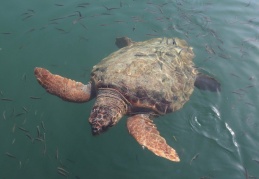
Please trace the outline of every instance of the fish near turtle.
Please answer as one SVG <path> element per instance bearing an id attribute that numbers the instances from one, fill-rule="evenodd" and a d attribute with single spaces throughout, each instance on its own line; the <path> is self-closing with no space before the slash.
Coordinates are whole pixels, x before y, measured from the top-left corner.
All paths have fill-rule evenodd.
<path id="1" fill-rule="evenodd" d="M 120 49 L 106 57 L 99 63 L 93 67 L 89 83 L 85 84 L 54 74 L 43 68 L 36 67 L 34 71 L 36 77 L 39 83 L 50 93 L 57 96 L 66 101 L 82 103 L 97 98 L 90 114 L 89 121 L 93 135 L 100 134 L 116 124 L 125 115 L 129 116 L 127 120 L 127 127 L 130 134 L 136 139 L 138 143 L 158 156 L 159 156 L 178 163 L 180 159 L 176 151 L 166 143 L 166 141 L 160 134 L 153 122 L 153 118 L 181 109 L 188 100 L 193 91 L 195 86 L 202 90 L 207 90 L 215 92 L 220 91 L 220 84 L 216 79 L 198 72 L 193 63 L 194 54 L 192 48 L 188 45 L 186 41 L 176 38 L 154 38 L 146 41 L 138 42 L 134 42 L 130 39 L 126 37 L 121 37 L 116 39 L 116 44 Z"/>

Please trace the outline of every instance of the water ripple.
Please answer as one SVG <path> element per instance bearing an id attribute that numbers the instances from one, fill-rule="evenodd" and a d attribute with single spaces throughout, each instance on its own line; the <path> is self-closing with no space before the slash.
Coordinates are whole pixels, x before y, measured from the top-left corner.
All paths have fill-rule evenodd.
<path id="1" fill-rule="evenodd" d="M 221 120 L 221 114 L 219 110 L 216 106 L 210 106 L 210 107 L 203 111 L 201 111 L 195 115 L 193 115 L 189 122 L 190 122 L 191 127 L 194 131 L 203 136 L 214 141 L 221 147 L 230 152 L 237 152 L 239 155 L 239 147 L 236 138 L 234 130 L 231 128 L 229 124 Z"/>

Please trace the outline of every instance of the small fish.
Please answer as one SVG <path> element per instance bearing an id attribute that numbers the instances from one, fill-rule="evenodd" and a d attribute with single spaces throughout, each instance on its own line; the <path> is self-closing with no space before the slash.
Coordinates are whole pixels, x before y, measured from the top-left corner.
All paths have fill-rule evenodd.
<path id="1" fill-rule="evenodd" d="M 15 108 L 13 107 L 12 113 L 11 116 L 14 117 L 15 112 Z"/>
<path id="2" fill-rule="evenodd" d="M 69 174 L 69 172 L 65 170 L 65 169 L 61 167 L 57 167 L 57 170 L 60 171 L 65 172 L 63 173 Z"/>
<path id="3" fill-rule="evenodd" d="M 26 135 L 32 142 L 32 144 L 34 140 L 32 136 L 28 133 L 26 133 Z"/>
<path id="4" fill-rule="evenodd" d="M 158 8 L 162 15 L 163 14 L 164 14 L 163 10 L 159 7 Z"/>
<path id="5" fill-rule="evenodd" d="M 36 12 L 32 9 L 28 9 L 27 11 L 34 13 Z"/>
<path id="6" fill-rule="evenodd" d="M 104 5 L 103 6 L 104 8 L 109 11 L 109 10 L 120 9 L 117 7 L 112 7 L 110 8 Z"/>
<path id="7" fill-rule="evenodd" d="M 67 177 L 68 175 L 66 173 L 59 170 L 57 170 L 58 173 L 63 176 Z"/>
<path id="8" fill-rule="evenodd" d="M 11 154 L 8 152 L 7 152 L 4 154 L 8 156 L 8 157 L 16 159 L 16 157 L 12 154 Z"/>
<path id="9" fill-rule="evenodd" d="M 85 5 L 90 5 L 90 3 L 81 3 L 77 5 L 82 5 L 87 6 Z"/>
<path id="10" fill-rule="evenodd" d="M 257 106 L 253 104 L 248 102 L 245 102 L 245 104 L 255 107 Z"/>
<path id="11" fill-rule="evenodd" d="M 75 161 L 68 158 L 67 159 L 65 159 L 71 163 L 75 164 L 76 162 Z M 64 166 L 63 164 L 62 166 Z"/>
<path id="12" fill-rule="evenodd" d="M 21 124 L 25 124 L 27 120 L 27 118 L 25 116 L 23 123 Z"/>
<path id="13" fill-rule="evenodd" d="M 45 125 L 43 121 L 41 121 L 41 125 L 44 130 L 45 130 Z"/>
<path id="14" fill-rule="evenodd" d="M 25 114 L 26 113 L 23 112 L 16 114 L 15 117 L 18 117 Z"/>
<path id="15" fill-rule="evenodd" d="M 13 99 L 9 98 L 1 98 L 1 100 L 6 101 L 13 101 Z"/>
<path id="16" fill-rule="evenodd" d="M 14 133 L 16 128 L 16 124 L 14 123 L 12 130 L 13 134 Z"/>
<path id="17" fill-rule="evenodd" d="M 241 93 L 236 91 L 232 91 L 232 93 L 240 95 L 244 95 Z"/>
<path id="18" fill-rule="evenodd" d="M 54 4 L 57 6 L 65 6 L 62 4 Z"/>
<path id="19" fill-rule="evenodd" d="M 74 11 L 78 13 L 79 17 L 82 17 L 82 15 L 80 11 Z"/>
<path id="20" fill-rule="evenodd" d="M 245 178 L 248 179 L 249 179 L 249 177 L 248 172 L 246 168 L 244 168 L 245 172 Z"/>
<path id="21" fill-rule="evenodd" d="M 34 15 L 32 14 L 29 15 L 22 19 L 24 21 L 32 17 Z"/>
<path id="22" fill-rule="evenodd" d="M 40 129 L 38 125 L 37 128 L 37 135 L 40 139 L 41 134 L 40 133 Z"/>
<path id="23" fill-rule="evenodd" d="M 85 8 L 87 6 L 79 5 L 76 7 L 80 7 Z"/>
<path id="24" fill-rule="evenodd" d="M 26 74 L 25 72 L 22 76 L 22 80 L 25 81 L 26 81 L 26 77 L 27 79 Z M 34 30 L 35 30 L 35 29 L 34 28 Z"/>
<path id="25" fill-rule="evenodd" d="M 218 56 L 224 59 L 229 59 L 232 58 L 228 55 L 220 53 Z"/>
<path id="26" fill-rule="evenodd" d="M 13 145 L 15 142 L 15 137 L 12 142 Z"/>
<path id="27" fill-rule="evenodd" d="M 85 29 L 88 30 L 88 29 L 85 25 L 80 22 L 79 24 Z"/>
<path id="28" fill-rule="evenodd" d="M 110 13 L 101 13 L 101 15 L 113 15 Z"/>
<path id="29" fill-rule="evenodd" d="M 192 162 L 192 161 L 196 159 L 197 159 L 197 157 L 201 154 L 199 153 L 195 154 L 194 156 L 190 161 L 190 166 Z"/>
<path id="30" fill-rule="evenodd" d="M 22 107 L 25 112 L 28 113 L 29 112 L 27 108 L 23 106 L 24 107 Z"/>
<path id="31" fill-rule="evenodd" d="M 88 38 L 82 36 L 81 35 L 80 40 L 88 41 Z"/>
<path id="32" fill-rule="evenodd" d="M 28 33 L 32 32 L 36 30 L 35 28 L 32 28 L 29 30 L 25 32 Z M 25 81 L 26 81 L 26 77 L 25 75 L 25 80 L 23 79 Z"/>
<path id="33" fill-rule="evenodd" d="M 231 75 L 236 77 L 239 78 L 241 78 L 239 76 L 233 73 L 230 73 Z"/>
<path id="34" fill-rule="evenodd" d="M 56 158 L 58 161 L 59 155 L 59 151 L 57 147 L 56 152 Z"/>
<path id="35" fill-rule="evenodd" d="M 32 99 L 41 99 L 41 97 L 31 96 L 29 97 Z"/>
<path id="36" fill-rule="evenodd" d="M 19 129 L 25 132 L 29 133 L 30 132 L 26 129 L 22 127 L 18 127 Z"/>
<path id="37" fill-rule="evenodd" d="M 253 85 L 249 85 L 244 88 L 251 88 L 255 86 Z"/>
<path id="38" fill-rule="evenodd" d="M 9 35 L 13 33 L 10 32 L 4 32 L 0 34 L 6 35 Z"/>
<path id="39" fill-rule="evenodd" d="M 211 47 L 207 44 L 206 43 L 205 48 L 208 54 L 216 54 L 213 48 Z"/>
<path id="40" fill-rule="evenodd" d="M 159 36 L 157 34 L 153 34 L 152 34 L 149 33 L 145 35 L 149 36 Z"/>
<path id="41" fill-rule="evenodd" d="M 258 163 L 259 165 L 259 160 L 257 159 L 251 159 L 254 161 Z"/>
<path id="42" fill-rule="evenodd" d="M 41 138 L 37 137 L 36 139 L 35 137 L 35 140 L 43 142 L 44 140 Z"/>
<path id="43" fill-rule="evenodd" d="M 68 17 L 66 15 L 65 17 L 61 17 L 52 19 L 49 21 L 54 21 L 64 19 Z"/>
<path id="44" fill-rule="evenodd" d="M 62 167 L 64 167 L 64 165 L 61 159 L 59 161 Z"/>
<path id="45" fill-rule="evenodd" d="M 4 120 L 6 120 L 6 116 L 5 115 L 6 111 L 3 111 L 3 116 Z"/>
<path id="46" fill-rule="evenodd" d="M 44 141 L 44 147 L 43 154 L 45 155 L 47 151 L 46 144 L 46 142 L 44 138 L 45 143 Z"/>
<path id="47" fill-rule="evenodd" d="M 250 0 L 245 6 L 246 7 L 250 6 L 251 2 Z"/>
<path id="48" fill-rule="evenodd" d="M 63 29 L 59 28 L 54 28 L 57 30 L 64 33 L 69 33 Z"/>

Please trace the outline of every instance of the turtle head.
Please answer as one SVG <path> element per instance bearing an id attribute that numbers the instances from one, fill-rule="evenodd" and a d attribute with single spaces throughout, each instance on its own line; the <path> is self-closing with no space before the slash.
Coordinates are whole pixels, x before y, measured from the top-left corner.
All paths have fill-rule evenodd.
<path id="1" fill-rule="evenodd" d="M 123 99 L 122 99 L 117 95 L 113 93 L 115 91 L 111 91 L 103 90 L 100 92 L 99 90 L 97 97 L 97 99 L 89 117 L 89 122 L 91 126 L 92 132 L 93 135 L 97 135 L 102 133 L 111 127 L 118 123 L 118 122 L 126 112 L 127 107 L 126 104 Z"/>
<path id="2" fill-rule="evenodd" d="M 117 121 L 119 121 L 118 117 L 120 117 L 117 115 L 113 116 L 114 110 L 111 109 L 111 107 L 103 106 L 94 106 L 92 110 L 90 115 L 89 122 L 91 124 L 92 132 L 93 135 L 97 135 L 100 134 L 105 131 L 110 127 L 111 127 L 117 123 Z"/>

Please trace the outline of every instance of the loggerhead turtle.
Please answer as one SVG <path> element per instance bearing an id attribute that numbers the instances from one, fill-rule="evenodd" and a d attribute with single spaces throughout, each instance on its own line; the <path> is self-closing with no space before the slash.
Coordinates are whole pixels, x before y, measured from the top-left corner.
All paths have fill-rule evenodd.
<path id="1" fill-rule="evenodd" d="M 157 155 L 176 162 L 180 161 L 178 155 L 174 149 L 167 144 L 165 139 L 160 134 L 152 120 L 153 117 L 176 111 L 181 108 L 188 100 L 193 91 L 195 85 L 198 89 L 213 91 L 220 91 L 220 83 L 213 78 L 199 73 L 195 67 L 193 62 L 194 54 L 192 48 L 183 40 L 176 38 L 156 38 L 141 42 L 134 42 L 130 39 L 126 37 L 121 37 L 116 39 L 116 44 L 120 49 L 102 60 L 99 64 L 95 65 L 92 70 L 90 82 L 86 85 L 67 78 L 52 74 L 46 69 L 36 67 L 34 72 L 38 81 L 48 92 L 57 96 L 67 101 L 81 103 L 97 97 L 89 118 L 93 135 L 99 134 L 116 124 L 124 115 L 128 115 L 127 124 L 128 131 L 137 141 L 141 145 Z"/>

